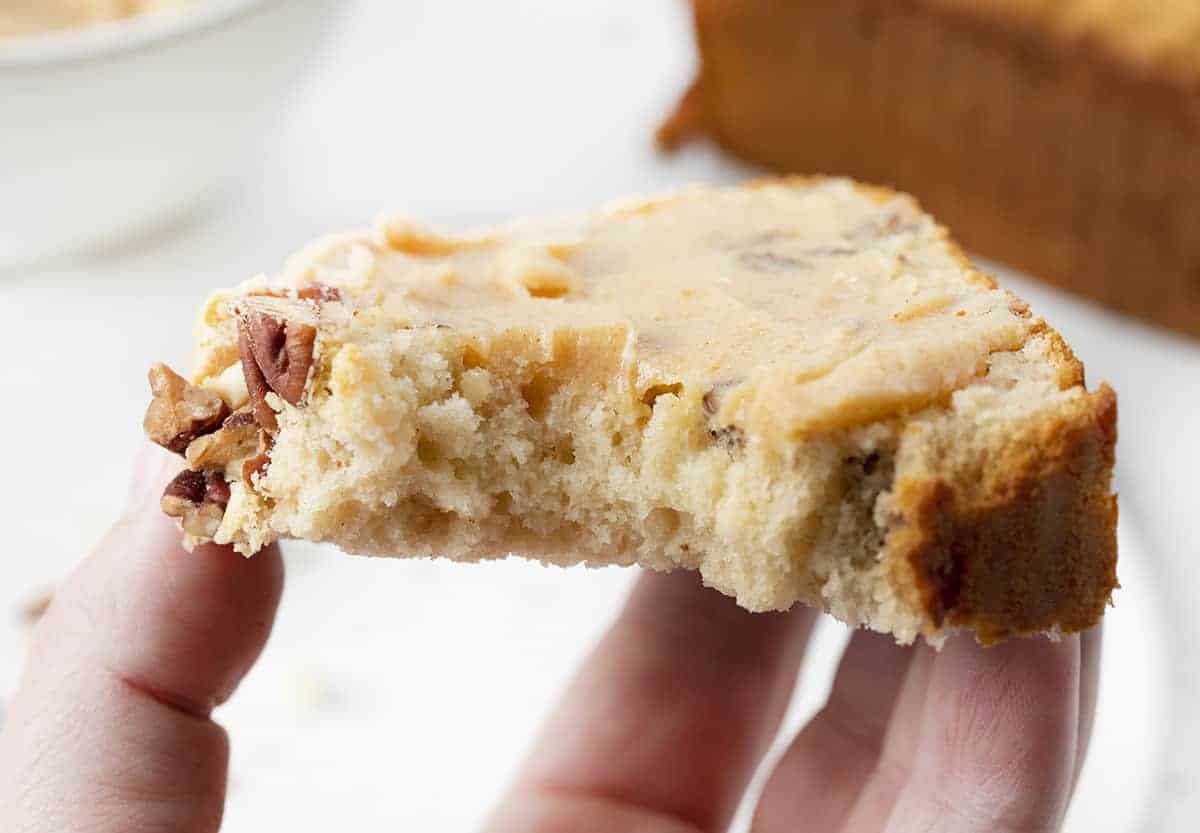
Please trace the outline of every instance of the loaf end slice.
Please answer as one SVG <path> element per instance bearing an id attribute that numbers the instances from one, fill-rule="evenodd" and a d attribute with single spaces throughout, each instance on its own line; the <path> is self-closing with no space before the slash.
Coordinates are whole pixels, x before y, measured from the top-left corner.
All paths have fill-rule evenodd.
<path id="1" fill-rule="evenodd" d="M 736 156 L 781 173 L 829 170 L 893 185 L 916 195 L 968 248 L 1125 313 L 1200 337 L 1200 13 L 1198 2 L 1015 0 L 810 0 L 806 2 L 692 0 L 700 68 L 694 84 L 658 135 L 665 147 L 702 133 Z"/>

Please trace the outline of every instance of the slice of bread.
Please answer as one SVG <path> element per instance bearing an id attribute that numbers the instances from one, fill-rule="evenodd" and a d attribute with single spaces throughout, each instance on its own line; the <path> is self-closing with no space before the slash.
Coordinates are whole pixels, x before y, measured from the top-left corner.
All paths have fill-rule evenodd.
<path id="1" fill-rule="evenodd" d="M 784 609 L 800 601 L 907 641 L 968 627 L 985 643 L 1016 634 L 1086 629 L 1100 618 L 1115 583 L 1115 500 L 1109 489 L 1115 442 L 1115 396 L 1107 387 L 1088 393 L 1081 366 L 1059 335 L 967 262 L 945 232 L 907 197 L 837 179 L 793 179 L 725 189 L 700 189 L 619 206 L 582 218 L 518 224 L 461 237 L 438 234 L 401 221 L 320 242 L 297 256 L 274 285 L 261 278 L 213 296 L 200 317 L 194 385 L 158 367 L 146 429 L 157 442 L 185 452 L 190 468 L 167 490 L 163 508 L 181 518 L 190 539 L 231 543 L 248 555 L 281 536 L 333 542 L 348 552 L 477 560 L 515 553 L 555 564 L 639 564 L 656 569 L 689 568 L 751 610 Z"/>
<path id="2" fill-rule="evenodd" d="M 701 132 L 738 156 L 782 172 L 835 171 L 908 190 L 952 229 L 965 246 L 1114 308 L 1200 337 L 1200 1 L 1180 0 L 809 0 L 805 2 L 693 0 L 701 67 L 696 84 L 659 136 L 668 146 Z"/>

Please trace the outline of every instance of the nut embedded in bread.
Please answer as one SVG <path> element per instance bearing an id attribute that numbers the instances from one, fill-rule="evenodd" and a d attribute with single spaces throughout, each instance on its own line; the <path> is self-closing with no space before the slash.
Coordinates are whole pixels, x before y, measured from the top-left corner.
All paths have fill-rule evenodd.
<path id="1" fill-rule="evenodd" d="M 909 641 L 964 627 L 986 643 L 1014 635 L 1087 628 L 1099 619 L 1115 585 L 1115 500 L 1109 490 L 1115 440 L 1115 395 L 1106 387 L 1087 392 L 1081 366 L 1057 333 L 966 261 L 942 229 L 905 196 L 836 179 L 788 179 L 735 188 L 703 188 L 612 207 L 581 218 L 521 223 L 467 235 L 445 235 L 399 221 L 318 242 L 292 260 L 273 289 L 262 278 L 214 295 L 200 317 L 193 388 L 222 396 L 231 416 L 185 449 L 190 464 L 216 470 L 230 490 L 216 529 L 190 538 L 230 543 L 247 555 L 284 536 L 331 542 L 353 553 L 479 560 L 517 554 L 556 564 L 639 564 L 656 569 L 690 568 L 750 610 L 784 609 L 799 601 Z M 214 513 L 196 489 L 190 504 Z"/>

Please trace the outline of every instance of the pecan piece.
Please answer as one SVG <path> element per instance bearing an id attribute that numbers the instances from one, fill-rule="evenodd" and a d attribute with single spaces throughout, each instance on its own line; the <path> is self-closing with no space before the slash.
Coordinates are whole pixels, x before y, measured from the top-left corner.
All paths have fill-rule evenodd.
<path id="1" fill-rule="evenodd" d="M 793 271 L 811 268 L 812 264 L 809 260 L 799 257 L 766 250 L 747 250 L 738 255 L 738 259 L 740 263 L 752 271 L 767 272 Z"/>
<path id="2" fill-rule="evenodd" d="M 899 213 L 891 212 L 881 217 L 874 217 L 854 227 L 844 235 L 844 239 L 857 247 L 885 237 L 916 232 L 920 227 L 920 220 L 913 218 L 904 219 Z"/>
<path id="3" fill-rule="evenodd" d="M 745 448 L 745 434 L 738 426 L 728 425 L 709 430 L 709 434 L 713 441 L 726 450 L 731 456 Z"/>
<path id="4" fill-rule="evenodd" d="M 292 321 L 282 321 L 262 312 L 248 311 L 238 318 L 239 350 L 247 386 L 255 417 L 262 427 L 273 432 L 278 428 L 275 414 L 264 398 L 271 390 L 292 405 L 299 405 L 307 382 L 307 376 L 312 364 L 316 329 L 309 325 Z"/>
<path id="5" fill-rule="evenodd" d="M 340 289 L 317 282 L 313 282 L 297 289 L 295 294 L 298 299 L 320 303 L 341 301 Z M 287 290 L 264 289 L 247 293 L 251 296 L 279 298 L 288 298 Z"/>
<path id="6" fill-rule="evenodd" d="M 166 487 L 163 494 L 164 501 L 168 499 L 183 501 L 198 504 L 203 501 L 207 487 L 207 478 L 203 472 L 186 469 L 178 474 Z"/>
<path id="7" fill-rule="evenodd" d="M 212 433 L 197 438 L 187 447 L 185 455 L 189 468 L 196 470 L 223 469 L 235 460 L 253 455 L 257 447 L 260 428 L 252 412 L 243 410 L 234 413 L 227 418 L 219 429 Z"/>
<path id="8" fill-rule="evenodd" d="M 160 363 L 151 368 L 148 375 L 153 397 L 145 415 L 143 425 L 146 435 L 154 442 L 176 453 L 182 454 L 194 438 L 216 431 L 229 413 L 228 407 L 219 396 L 191 384 L 164 364 Z"/>
<path id="9" fill-rule="evenodd" d="M 225 421 L 222 426 L 223 429 L 239 429 L 248 426 L 257 426 L 257 423 L 252 412 L 242 409 L 231 414 Z"/>
<path id="10" fill-rule="evenodd" d="M 325 302 L 337 302 L 341 301 L 341 294 L 338 288 L 319 283 L 313 283 L 297 290 L 297 297 L 301 299 L 308 300 L 320 303 Z"/>
<path id="11" fill-rule="evenodd" d="M 219 528 L 230 497 L 229 486 L 219 472 L 202 472 L 188 469 L 179 473 L 167 486 L 160 501 L 161 507 L 165 514 L 179 519 L 185 532 L 197 539 L 212 539 Z"/>
<path id="12" fill-rule="evenodd" d="M 732 455 L 745 447 L 745 435 L 741 428 L 735 425 L 723 425 L 717 424 L 716 419 L 721 407 L 721 397 L 725 395 L 726 390 L 735 386 L 737 382 L 723 382 L 716 385 L 703 395 L 701 402 L 710 438 Z"/>
<path id="13" fill-rule="evenodd" d="M 239 353 L 248 395 L 254 417 L 257 423 L 265 430 L 274 433 L 278 428 L 274 411 L 265 400 L 265 396 L 270 390 L 250 348 L 250 342 L 247 334 L 247 325 L 242 318 L 238 320 L 239 339 Z"/>
<path id="14" fill-rule="evenodd" d="M 206 477 L 206 489 L 204 499 L 204 503 L 216 505 L 220 507 L 222 511 L 226 508 L 231 497 L 231 490 L 229 485 L 224 479 L 219 472 L 209 472 Z"/>
<path id="15" fill-rule="evenodd" d="M 248 488 L 254 489 L 253 477 L 257 475 L 260 479 L 266 475 L 270 462 L 270 453 L 275 443 L 271 435 L 263 433 L 260 437 L 257 455 L 248 459 L 243 463 L 242 472 L 243 481 Z"/>

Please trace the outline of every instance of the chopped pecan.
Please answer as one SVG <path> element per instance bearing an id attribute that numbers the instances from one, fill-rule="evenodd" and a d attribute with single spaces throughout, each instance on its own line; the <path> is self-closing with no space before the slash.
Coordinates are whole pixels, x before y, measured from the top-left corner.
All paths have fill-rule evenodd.
<path id="1" fill-rule="evenodd" d="M 805 269 L 811 268 L 812 264 L 808 259 L 766 250 L 748 250 L 739 254 L 738 259 L 742 264 L 753 271 L 764 272 L 772 272 Z"/>
<path id="2" fill-rule="evenodd" d="M 219 472 L 201 472 L 188 469 L 181 472 L 168 484 L 161 499 L 161 507 L 165 514 L 180 519 L 183 529 L 194 538 L 212 539 L 219 528 L 230 497 L 229 486 Z"/>
<path id="3" fill-rule="evenodd" d="M 842 243 L 819 245 L 807 245 L 793 233 L 776 230 L 758 234 L 735 241 L 731 247 L 741 265 L 758 272 L 780 272 L 812 269 L 818 260 L 857 254 L 862 249 Z"/>
<path id="4" fill-rule="evenodd" d="M 218 472 L 208 472 L 204 502 L 215 504 L 223 509 L 227 507 L 231 496 L 230 486 Z"/>
<path id="5" fill-rule="evenodd" d="M 320 283 L 313 283 L 301 288 L 297 292 L 297 298 L 319 302 L 337 302 L 341 301 L 341 294 L 339 289 L 335 287 L 330 287 Z"/>
<path id="6" fill-rule="evenodd" d="M 185 456 L 189 467 L 196 470 L 224 469 L 228 465 L 238 459 L 253 455 L 257 446 L 260 428 L 251 411 L 238 411 L 228 417 L 219 429 L 212 433 L 196 438 L 187 448 Z"/>
<path id="7" fill-rule="evenodd" d="M 807 250 L 807 253 L 814 256 L 827 257 L 842 257 L 857 254 L 860 250 L 853 247 L 842 245 L 829 245 L 815 247 Z"/>
<path id="8" fill-rule="evenodd" d="M 845 234 L 845 239 L 856 245 L 862 245 L 878 239 L 895 235 L 911 233 L 917 231 L 920 227 L 920 221 L 914 217 L 906 219 L 896 212 L 890 212 L 885 215 L 874 217 L 856 226 Z"/>
<path id="9" fill-rule="evenodd" d="M 254 417 L 257 423 L 266 431 L 275 432 L 278 428 L 274 411 L 264 399 L 270 389 L 261 370 L 257 364 L 250 347 L 250 341 L 246 334 L 247 326 L 244 320 L 239 319 L 238 325 L 239 335 L 239 353 L 248 395 Z"/>
<path id="10" fill-rule="evenodd" d="M 717 384 L 710 390 L 704 394 L 701 400 L 702 409 L 705 415 L 708 433 L 711 439 L 731 454 L 744 448 L 745 442 L 745 435 L 741 428 L 735 425 L 717 425 L 715 418 L 720 410 L 721 398 L 729 388 L 735 386 L 738 382 L 723 382 Z"/>
<path id="11" fill-rule="evenodd" d="M 257 455 L 243 462 L 242 476 L 244 482 L 248 488 L 254 488 L 253 478 L 256 474 L 260 478 L 265 476 L 270 463 L 270 453 L 274 445 L 274 441 L 270 434 L 262 433 Z"/>
<path id="12" fill-rule="evenodd" d="M 740 380 L 727 380 L 714 383 L 711 389 L 703 395 L 701 402 L 704 413 L 708 418 L 716 415 L 720 409 L 722 398 L 732 389 L 736 387 L 741 383 Z"/>
<path id="13" fill-rule="evenodd" d="M 736 452 L 742 450 L 745 445 L 745 434 L 739 427 L 731 425 L 709 430 L 710 437 L 719 445 L 732 455 Z"/>
<path id="14" fill-rule="evenodd" d="M 296 298 L 320 303 L 327 302 L 341 302 L 341 294 L 339 288 L 331 287 L 321 283 L 313 282 L 297 289 Z M 251 296 L 281 298 L 289 297 L 285 291 L 270 289 L 266 289 L 247 293 Z"/>
<path id="15" fill-rule="evenodd" d="M 164 364 L 160 363 L 151 368 L 148 375 L 153 397 L 145 415 L 143 424 L 145 432 L 152 441 L 181 455 L 195 438 L 216 431 L 230 411 L 220 396 L 190 384 Z"/>
<path id="16" fill-rule="evenodd" d="M 316 329 L 309 325 L 292 321 L 281 321 L 267 314 L 256 311 L 247 311 L 238 318 L 239 350 L 248 391 L 256 420 L 266 430 L 274 432 L 278 427 L 275 414 L 264 398 L 272 390 L 291 405 L 299 405 L 302 397 L 312 363 Z"/>
<path id="17" fill-rule="evenodd" d="M 186 469 L 178 474 L 167 486 L 163 494 L 164 499 L 170 498 L 198 504 L 203 501 L 207 486 L 207 479 L 204 472 Z"/>
<path id="18" fill-rule="evenodd" d="M 222 425 L 222 429 L 230 429 L 241 428 L 247 426 L 256 426 L 257 424 L 252 411 L 243 410 L 239 410 L 228 417 Z"/>

